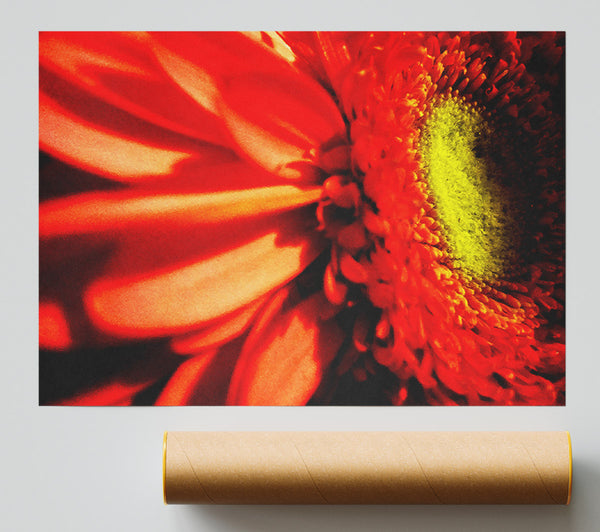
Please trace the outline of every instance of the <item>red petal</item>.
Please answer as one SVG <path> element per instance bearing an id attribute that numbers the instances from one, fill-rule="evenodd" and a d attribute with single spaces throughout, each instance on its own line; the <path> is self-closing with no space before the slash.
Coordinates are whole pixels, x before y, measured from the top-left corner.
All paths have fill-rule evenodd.
<path id="1" fill-rule="evenodd" d="M 172 32 L 164 33 L 160 32 L 151 34 L 152 46 L 157 59 L 169 76 L 181 87 L 202 107 L 217 115 L 221 99 L 219 85 L 223 78 L 233 73 L 252 72 L 273 72 L 278 73 L 289 68 L 288 64 L 294 61 L 295 57 L 288 45 L 274 32 L 214 32 L 202 33 Z"/>
<path id="2" fill-rule="evenodd" d="M 304 405 L 315 392 L 326 369 L 341 345 L 343 335 L 333 320 L 324 323 L 319 317 L 321 308 L 327 304 L 322 295 L 317 294 L 275 319 L 270 328 L 264 330 L 261 341 L 252 343 L 251 349 L 244 348 L 232 376 L 227 403 L 241 405 Z"/>
<path id="3" fill-rule="evenodd" d="M 303 206 L 315 202 L 321 195 L 320 187 L 304 189 L 288 185 L 225 192 L 202 194 L 140 195 L 131 192 L 89 193 L 46 202 L 40 206 L 40 237 L 49 237 L 115 230 L 124 230 L 133 225 L 147 224 L 150 220 L 154 223 L 187 225 L 192 224 L 215 224 L 234 219 L 243 219 L 263 214 L 270 214 Z"/>
<path id="4" fill-rule="evenodd" d="M 142 119 L 165 128 L 208 141 L 221 143 L 226 140 L 217 119 L 195 102 L 168 77 L 154 58 L 147 35 L 115 32 L 40 32 L 39 64 L 72 84 L 78 86 L 89 94 Z"/>
<path id="5" fill-rule="evenodd" d="M 342 82 L 353 59 L 358 57 L 360 42 L 366 35 L 361 32 L 316 32 L 284 32 L 283 37 L 298 57 L 299 67 L 311 73 L 325 85 L 332 87 L 339 97 L 342 96 Z"/>
<path id="6" fill-rule="evenodd" d="M 340 260 L 340 269 L 342 274 L 350 281 L 357 284 L 365 284 L 368 280 L 368 271 L 363 265 L 353 258 L 351 254 L 343 250 Z"/>
<path id="7" fill-rule="evenodd" d="M 247 337 L 244 344 L 244 349 L 248 350 L 252 350 L 257 342 L 260 344 L 264 331 L 270 327 L 273 319 L 278 315 L 288 310 L 289 307 L 298 303 L 298 296 L 297 291 L 291 283 L 276 291 L 261 310 L 254 322 L 252 328 Z"/>
<path id="8" fill-rule="evenodd" d="M 329 78 L 330 82 L 336 93 L 341 94 L 342 90 L 342 82 L 353 57 L 357 57 L 358 44 L 365 34 L 359 32 L 317 32 L 315 36 L 316 46 L 320 52 L 323 67 Z"/>
<path id="9" fill-rule="evenodd" d="M 200 153 L 178 165 L 173 173 L 161 176 L 147 176 L 128 183 L 128 190 L 136 189 L 137 193 L 149 195 L 192 193 L 190 194 L 217 192 L 286 185 L 289 181 L 270 174 L 254 165 L 240 159 L 232 152 L 223 148 L 206 148 Z M 53 158 L 47 158 L 40 167 L 40 203 L 51 198 L 71 196 L 81 192 L 100 191 L 123 191 L 124 184 L 113 179 L 109 180 Z M 297 183 L 299 187 L 305 183 Z"/>
<path id="10" fill-rule="evenodd" d="M 152 381 L 132 384 L 120 382 L 114 382 L 93 390 L 81 393 L 72 398 L 59 401 L 56 405 L 81 406 L 127 406 L 131 405 L 135 395 L 150 385 Z"/>
<path id="11" fill-rule="evenodd" d="M 298 274 L 317 256 L 320 247 L 311 235 L 303 236 L 304 232 L 293 220 L 282 215 L 276 219 L 250 227 L 243 233 L 248 239 L 242 239 L 236 234 L 230 235 L 223 223 L 204 238 L 207 246 L 204 253 L 174 267 L 175 260 L 170 256 L 168 248 L 157 248 L 157 242 L 150 233 L 145 242 L 140 240 L 135 247 L 128 245 L 125 234 L 119 252 L 110 264 L 105 276 L 92 284 L 85 295 L 86 306 L 93 321 L 102 329 L 118 336 L 133 337 L 157 336 L 185 330 L 210 321 L 249 304 L 273 289 L 284 284 Z M 179 245 L 189 242 L 189 248 L 198 245 L 191 233 L 181 235 Z M 162 269 L 152 266 L 155 258 L 169 266 Z M 278 230 L 273 229 L 273 223 L 282 224 Z"/>
<path id="12" fill-rule="evenodd" d="M 158 61 L 168 76 L 194 100 L 198 106 L 216 115 L 220 113 L 221 101 L 220 86 L 225 76 L 245 74 L 251 72 L 272 73 L 276 74 L 293 69 L 274 48 L 238 32 L 155 32 L 149 35 L 149 42 Z"/>
<path id="13" fill-rule="evenodd" d="M 156 405 L 224 405 L 231 375 L 241 347 L 240 342 L 233 342 L 223 347 L 222 349 L 196 356 L 183 363 L 173 375 L 156 401 Z"/>
<path id="14" fill-rule="evenodd" d="M 162 148 L 141 143 L 96 128 L 94 124 L 86 122 L 62 108 L 45 94 L 41 93 L 39 119 L 40 145 L 42 149 L 62 160 L 91 172 L 122 181 L 134 181 L 146 176 L 164 176 L 173 174 L 176 165 L 191 157 L 192 152 L 188 152 Z"/>
<path id="15" fill-rule="evenodd" d="M 269 173 L 252 164 L 240 159 L 232 152 L 217 149 L 212 153 L 207 149 L 203 151 L 202 157 L 191 160 L 178 167 L 175 175 L 157 179 L 148 178 L 135 184 L 140 188 L 145 187 L 156 193 L 161 190 L 169 193 L 190 192 L 212 192 L 247 189 L 287 184 L 289 181 Z M 302 182 L 297 181 L 296 184 L 311 184 L 307 181 Z"/>
<path id="16" fill-rule="evenodd" d="M 296 31 L 292 32 L 281 32 L 282 38 L 291 49 L 295 55 L 294 64 L 313 78 L 318 80 L 324 86 L 330 88 L 331 86 L 329 78 L 325 70 L 321 60 L 321 53 L 317 38 L 316 32 L 312 31 L 303 31 L 301 32 Z"/>
<path id="17" fill-rule="evenodd" d="M 155 42 L 152 46 L 157 59 L 165 71 L 199 106 L 214 115 L 218 115 L 218 109 L 220 98 L 217 82 L 211 74 L 205 70 L 199 65 L 187 60 L 182 56 Z"/>
<path id="18" fill-rule="evenodd" d="M 218 353 L 217 349 L 192 358 L 181 365 L 169 380 L 156 402 L 156 406 L 167 406 L 191 404 L 191 398 L 196 389 L 202 387 L 202 382 L 205 372 L 214 360 Z"/>
<path id="19" fill-rule="evenodd" d="M 307 151 L 319 147 L 331 138 L 345 138 L 345 126 L 334 102 L 328 94 L 318 83 L 289 64 L 274 48 L 255 41 L 247 36 L 230 32 L 194 33 L 152 33 L 156 46 L 156 52 L 167 72 L 201 105 L 223 114 L 236 141 L 247 156 L 267 169 L 288 177 L 297 177 L 303 173 L 288 166 L 308 158 Z"/>
<path id="20" fill-rule="evenodd" d="M 79 349 L 61 354 L 40 352 L 40 365 L 45 371 L 44 375 L 40 374 L 40 378 L 44 377 L 44 383 L 40 383 L 40 391 L 43 404 L 96 405 L 119 405 L 130 404 L 138 394 L 174 372 L 181 362 L 181 357 L 171 354 L 163 342 L 146 342 L 113 348 L 107 347 L 100 349 Z M 139 398 L 147 402 L 148 398 Z"/>
<path id="21" fill-rule="evenodd" d="M 296 166 L 302 162 L 317 163 L 315 149 L 331 141 L 341 142 L 345 137 L 345 127 L 340 114 L 332 99 L 321 86 L 306 76 L 293 72 L 283 72 L 276 75 L 260 73 L 233 77 L 229 79 L 222 89 L 223 106 L 222 113 L 229 129 L 241 149 L 250 158 L 269 171 L 285 177 L 295 178 L 303 176 L 303 171 Z"/>
<path id="22" fill-rule="evenodd" d="M 69 325 L 63 309 L 57 302 L 40 302 L 39 309 L 39 344 L 41 349 L 65 350 L 70 348 L 73 343 Z"/>
<path id="23" fill-rule="evenodd" d="M 295 71 L 289 62 L 290 56 L 284 56 L 273 48 L 254 38 L 254 36 L 236 32 L 152 32 L 150 35 L 153 47 L 159 56 L 167 50 L 173 62 L 161 62 L 167 73 L 175 79 L 193 98 L 198 92 L 198 76 L 205 83 L 220 84 L 224 78 L 232 74 L 239 75 L 250 73 L 269 73 L 277 75 Z M 201 94 L 199 102 L 202 106 L 205 95 Z"/>
<path id="24" fill-rule="evenodd" d="M 81 301 L 82 292 L 90 281 L 99 275 L 110 251 L 104 241 L 104 246 L 88 238 L 79 237 L 73 239 L 62 238 L 49 241 L 45 240 L 40 241 L 39 253 L 40 257 L 39 285 L 40 303 L 40 347 L 52 349 L 66 349 L 84 345 L 88 346 L 104 344 L 112 340 L 103 335 L 99 335 L 95 327 L 91 326 L 84 311 Z M 67 344 L 67 331 L 70 339 Z"/>

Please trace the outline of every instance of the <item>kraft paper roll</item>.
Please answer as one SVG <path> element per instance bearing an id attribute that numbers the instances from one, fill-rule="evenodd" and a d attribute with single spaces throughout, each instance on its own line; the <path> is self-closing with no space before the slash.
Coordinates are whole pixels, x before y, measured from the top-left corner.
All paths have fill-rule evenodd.
<path id="1" fill-rule="evenodd" d="M 163 474 L 165 503 L 226 504 L 568 504 L 570 499 L 572 470 L 570 435 L 566 432 L 167 432 L 164 439 Z"/>

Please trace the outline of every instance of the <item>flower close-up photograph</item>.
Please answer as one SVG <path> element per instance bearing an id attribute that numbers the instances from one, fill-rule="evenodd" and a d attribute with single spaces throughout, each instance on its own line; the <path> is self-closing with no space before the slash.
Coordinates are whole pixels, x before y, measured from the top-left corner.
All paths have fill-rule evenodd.
<path id="1" fill-rule="evenodd" d="M 392 405 L 396 406 L 565 405 L 565 32 L 273 32 L 204 32 L 39 32 L 39 405 Z"/>

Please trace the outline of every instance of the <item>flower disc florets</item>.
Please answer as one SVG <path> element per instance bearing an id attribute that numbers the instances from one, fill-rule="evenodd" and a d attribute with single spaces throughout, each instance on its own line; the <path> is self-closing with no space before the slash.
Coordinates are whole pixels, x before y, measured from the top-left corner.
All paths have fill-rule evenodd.
<path id="1" fill-rule="evenodd" d="M 355 379 L 387 368 L 397 377 L 392 401 L 436 404 L 533 403 L 551 404 L 562 401 L 561 386 L 554 383 L 564 364 L 564 257 L 560 250 L 564 239 L 563 167 L 561 163 L 562 123 L 552 109 L 556 104 L 534 67 L 542 61 L 559 62 L 560 46 L 540 46 L 536 36 L 524 36 L 521 41 L 513 34 L 367 34 L 355 48 L 356 61 L 349 65 L 337 96 L 347 119 L 352 147 L 352 171 L 327 179 L 318 215 L 321 226 L 333 242 L 331 260 L 325 272 L 324 289 L 331 303 L 345 306 L 340 314 L 354 341 L 339 358 L 342 372 L 353 366 Z M 525 61 L 532 65 L 529 73 Z"/>

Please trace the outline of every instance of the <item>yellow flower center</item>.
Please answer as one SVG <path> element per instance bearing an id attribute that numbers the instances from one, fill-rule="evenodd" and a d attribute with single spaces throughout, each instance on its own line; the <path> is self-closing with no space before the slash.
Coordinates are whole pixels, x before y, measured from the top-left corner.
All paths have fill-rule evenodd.
<path id="1" fill-rule="evenodd" d="M 449 249 L 455 267 L 475 276 L 480 280 L 493 279 L 505 274 L 510 264 L 514 264 L 520 240 L 519 235 L 517 202 L 507 187 L 503 185 L 503 174 L 506 170 L 502 161 L 503 148 L 498 146 L 506 139 L 500 139 L 492 127 L 473 106 L 461 100 L 450 97 L 437 100 L 431 109 L 425 121 L 420 142 L 420 152 L 429 187 Z"/>

